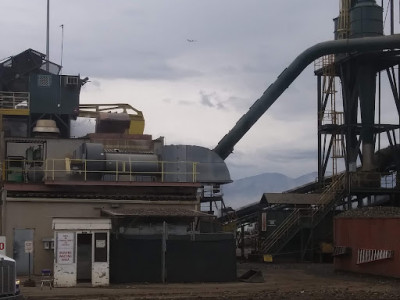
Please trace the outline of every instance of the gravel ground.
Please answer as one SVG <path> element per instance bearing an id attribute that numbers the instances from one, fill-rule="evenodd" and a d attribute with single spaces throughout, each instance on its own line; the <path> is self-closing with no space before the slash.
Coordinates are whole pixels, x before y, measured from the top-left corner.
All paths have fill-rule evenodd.
<path id="1" fill-rule="evenodd" d="M 195 299 L 200 300 L 205 299 L 209 300 L 232 299 L 400 299 L 400 279 L 395 279 L 339 272 L 334 272 L 332 264 L 274 264 L 238 263 L 238 276 L 249 270 L 261 270 L 265 281 L 261 283 L 234 282 L 230 283 L 200 283 L 178 284 L 146 284 L 112 285 L 108 287 L 96 288 L 82 286 L 71 288 L 57 288 L 50 290 L 47 286 L 42 290 L 38 287 L 22 287 L 22 293 L 26 300 L 49 299 L 55 300 L 62 299 L 84 299 L 88 300 L 97 299 L 101 300 L 134 299 Z"/>
<path id="2" fill-rule="evenodd" d="M 338 215 L 336 218 L 400 218 L 400 207 L 390 207 L 376 206 L 374 207 L 368 207 L 357 209 L 348 210 Z"/>

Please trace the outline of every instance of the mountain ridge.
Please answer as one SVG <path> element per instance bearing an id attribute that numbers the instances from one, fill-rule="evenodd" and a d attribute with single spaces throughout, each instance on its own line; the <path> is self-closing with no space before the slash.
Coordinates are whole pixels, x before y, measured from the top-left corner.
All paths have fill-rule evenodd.
<path id="1" fill-rule="evenodd" d="M 243 178 L 236 180 L 229 184 L 223 186 L 223 196 L 225 204 L 228 207 L 237 208 L 259 201 L 264 193 L 279 193 L 303 185 L 307 183 L 314 182 L 317 177 L 317 172 L 308 173 L 295 178 L 279 173 L 275 172 L 268 173 L 269 172 Z"/>

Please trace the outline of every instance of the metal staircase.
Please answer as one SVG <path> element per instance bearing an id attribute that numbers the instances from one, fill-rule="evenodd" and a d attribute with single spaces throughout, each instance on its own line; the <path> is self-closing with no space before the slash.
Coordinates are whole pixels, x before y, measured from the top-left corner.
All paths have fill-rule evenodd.
<path id="1" fill-rule="evenodd" d="M 334 208 L 338 200 L 342 198 L 344 194 L 344 183 L 345 175 L 341 174 L 324 190 L 317 204 L 309 209 L 303 209 L 295 208 L 292 212 L 261 244 L 259 249 L 261 253 L 266 254 L 276 255 L 302 228 L 315 228 L 322 220 L 326 216 L 330 210 Z"/>
<path id="2" fill-rule="evenodd" d="M 300 229 L 300 209 L 296 208 L 292 212 L 261 244 L 260 248 L 260 252 L 264 254 L 275 254 L 281 250 L 297 233 Z"/>

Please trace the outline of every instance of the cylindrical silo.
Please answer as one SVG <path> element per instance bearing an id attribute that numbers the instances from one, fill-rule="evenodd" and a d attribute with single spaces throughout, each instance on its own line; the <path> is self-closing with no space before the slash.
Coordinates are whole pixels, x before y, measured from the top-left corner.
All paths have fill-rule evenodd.
<path id="1" fill-rule="evenodd" d="M 350 38 L 370 37 L 383 35 L 383 12 L 382 7 L 378 6 L 374 0 L 360 0 L 350 9 Z"/>

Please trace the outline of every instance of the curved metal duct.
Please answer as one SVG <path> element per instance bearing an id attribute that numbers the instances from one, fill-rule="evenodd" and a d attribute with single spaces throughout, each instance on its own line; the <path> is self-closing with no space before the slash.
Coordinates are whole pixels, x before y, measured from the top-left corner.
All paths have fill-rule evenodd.
<path id="1" fill-rule="evenodd" d="M 318 58 L 325 55 L 332 54 L 346 53 L 355 51 L 362 52 L 385 50 L 400 48 L 400 34 L 395 35 L 375 37 L 368 37 L 351 39 L 328 41 L 319 43 L 309 48 L 300 54 L 278 77 L 274 83 L 270 85 L 260 98 L 251 106 L 248 112 L 243 115 L 235 125 L 220 141 L 213 151 L 217 153 L 222 159 L 226 159 L 232 152 L 235 145 L 289 86 L 308 65 Z"/>

